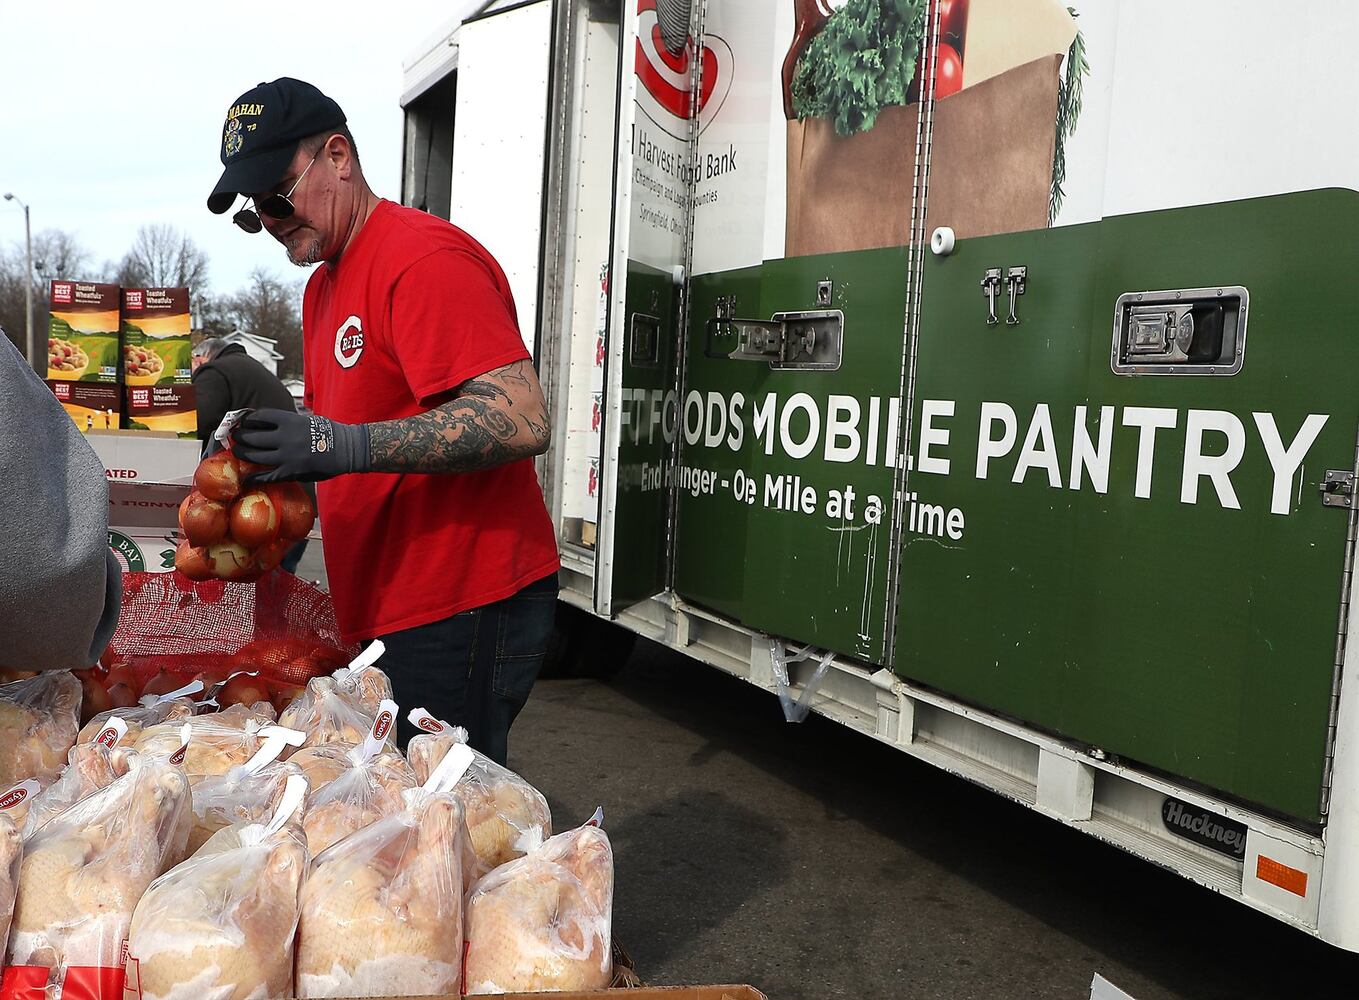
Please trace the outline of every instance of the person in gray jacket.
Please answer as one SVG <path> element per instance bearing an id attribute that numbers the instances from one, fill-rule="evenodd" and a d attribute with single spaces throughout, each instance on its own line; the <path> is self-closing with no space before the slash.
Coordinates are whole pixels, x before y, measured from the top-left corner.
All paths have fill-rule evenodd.
<path id="1" fill-rule="evenodd" d="M 117 624 L 122 589 L 121 570 L 108 545 L 108 489 L 104 468 L 79 428 L 10 340 L 0 330 L 0 521 L 6 535 L 6 558 L 0 566 L 0 667 L 24 670 L 82 669 L 94 664 L 110 640 Z"/>

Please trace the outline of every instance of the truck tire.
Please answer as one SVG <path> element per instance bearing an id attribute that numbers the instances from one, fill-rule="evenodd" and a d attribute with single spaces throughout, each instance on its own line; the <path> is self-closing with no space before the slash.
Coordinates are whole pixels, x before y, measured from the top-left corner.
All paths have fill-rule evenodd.
<path id="1" fill-rule="evenodd" d="M 616 675 L 628 660 L 635 646 L 637 637 L 636 633 L 616 623 L 589 615 L 584 628 L 578 632 L 578 641 L 573 663 L 573 676 L 606 680 Z"/>
<path id="2" fill-rule="evenodd" d="M 636 637 L 634 633 L 616 624 L 599 618 L 574 606 L 559 601 L 552 635 L 540 674 L 544 678 L 583 678 L 606 679 L 615 675 L 630 656 Z"/>

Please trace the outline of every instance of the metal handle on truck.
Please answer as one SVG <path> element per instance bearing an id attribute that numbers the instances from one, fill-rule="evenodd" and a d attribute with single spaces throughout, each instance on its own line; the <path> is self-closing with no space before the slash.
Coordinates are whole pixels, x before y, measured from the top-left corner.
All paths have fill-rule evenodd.
<path id="1" fill-rule="evenodd" d="M 832 309 L 778 312 L 769 321 L 737 318 L 732 315 L 735 305 L 734 297 L 718 297 L 715 310 L 716 314 L 705 323 L 705 357 L 765 362 L 774 370 L 836 370 L 840 366 L 843 344 L 844 318 L 842 311 Z"/>
<path id="2" fill-rule="evenodd" d="M 1115 303 L 1111 367 L 1116 375 L 1179 375 L 1228 376 L 1237 374 L 1243 366 L 1249 294 L 1244 286 L 1226 286 L 1123 293 Z"/>

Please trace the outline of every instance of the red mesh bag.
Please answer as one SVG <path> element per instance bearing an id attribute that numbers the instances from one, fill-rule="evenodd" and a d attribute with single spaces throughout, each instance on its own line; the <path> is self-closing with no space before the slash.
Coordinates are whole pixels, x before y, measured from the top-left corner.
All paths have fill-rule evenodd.
<path id="1" fill-rule="evenodd" d="M 259 671 L 266 679 L 301 687 L 312 677 L 329 674 L 358 655 L 359 647 L 342 641 L 329 595 L 293 575 L 277 569 L 253 584 L 215 580 L 193 582 L 177 571 L 162 573 L 125 572 L 119 624 L 111 644 L 117 658 L 128 662 L 142 681 L 162 671 L 190 678 L 204 671 L 220 678 L 240 670 Z"/>

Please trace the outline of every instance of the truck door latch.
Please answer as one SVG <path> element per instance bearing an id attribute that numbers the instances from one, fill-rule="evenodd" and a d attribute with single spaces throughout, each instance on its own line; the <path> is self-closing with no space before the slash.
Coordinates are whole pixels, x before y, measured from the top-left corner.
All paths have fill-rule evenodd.
<path id="1" fill-rule="evenodd" d="M 1319 488 L 1324 506 L 1347 508 L 1351 506 L 1354 495 L 1354 473 L 1349 470 L 1327 470 L 1324 478 Z"/>
<path id="2" fill-rule="evenodd" d="M 1006 320 L 1006 325 L 1017 325 L 1021 322 L 1017 314 L 1017 298 L 1025 293 L 1027 270 L 1027 266 L 1015 266 L 1008 269 L 1006 279 L 1009 301 L 1009 314 Z"/>
<path id="3" fill-rule="evenodd" d="M 996 302 L 1000 292 L 1002 270 L 998 268 L 987 268 L 980 283 L 983 293 L 988 302 L 988 311 L 986 321 L 987 326 L 996 326 L 999 321 L 996 311 Z"/>
<path id="4" fill-rule="evenodd" d="M 740 319 L 734 316 L 735 297 L 719 297 L 715 305 L 715 315 L 706 321 L 705 356 L 712 358 L 766 362 L 771 369 L 836 370 L 840 365 L 843 346 L 844 316 L 842 310 L 830 309 L 778 312 L 769 320 Z"/>

